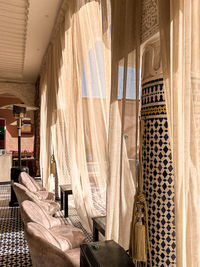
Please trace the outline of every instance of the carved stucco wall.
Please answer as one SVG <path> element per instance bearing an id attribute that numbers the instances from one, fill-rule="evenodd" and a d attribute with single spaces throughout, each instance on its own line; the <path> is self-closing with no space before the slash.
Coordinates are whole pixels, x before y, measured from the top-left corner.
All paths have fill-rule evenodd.
<path id="1" fill-rule="evenodd" d="M 13 95 L 22 100 L 25 104 L 33 106 L 34 105 L 35 93 L 35 86 L 31 84 L 23 83 L 11 83 L 1 82 L 0 85 L 0 94 L 9 94 Z"/>
<path id="2" fill-rule="evenodd" d="M 143 42 L 147 40 L 159 31 L 158 9 L 158 0 L 143 0 L 142 3 L 142 11 L 141 30 L 141 42 Z"/>

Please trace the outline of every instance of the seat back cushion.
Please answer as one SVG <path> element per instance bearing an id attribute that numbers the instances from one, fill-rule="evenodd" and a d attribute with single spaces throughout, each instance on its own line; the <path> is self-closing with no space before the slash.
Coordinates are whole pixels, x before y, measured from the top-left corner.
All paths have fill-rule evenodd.
<path id="1" fill-rule="evenodd" d="M 44 191 L 45 189 L 45 188 L 41 186 L 36 182 L 34 178 L 29 175 L 29 177 L 32 182 L 38 190 L 39 191 Z"/>
<path id="2" fill-rule="evenodd" d="M 19 180 L 20 184 L 24 185 L 28 190 L 32 192 L 36 192 L 39 191 L 38 186 L 36 186 L 36 181 L 34 184 L 33 182 L 30 178 L 30 176 L 25 172 L 21 172 L 19 176 Z"/>
<path id="3" fill-rule="evenodd" d="M 48 214 L 45 210 L 39 203 L 35 203 L 31 201 L 27 200 L 21 203 L 21 213 L 24 223 L 33 222 L 38 223 L 44 226 L 44 227 L 48 229 L 55 226 L 61 225 L 61 221 L 57 218 L 54 218 Z"/>
<path id="4" fill-rule="evenodd" d="M 64 225 L 60 226 L 56 226 L 52 228 L 51 227 L 51 232 L 55 234 L 55 235 L 60 237 L 64 239 L 66 238 L 68 240 L 71 249 L 80 247 L 80 246 L 85 240 L 85 236 L 82 231 L 82 230 L 74 226 L 70 225 Z"/>
<path id="5" fill-rule="evenodd" d="M 26 238 L 28 242 L 30 252 L 33 266 L 42 267 L 53 267 L 57 266 L 68 267 L 80 267 L 80 249 L 78 248 L 70 250 L 63 251 L 59 248 L 59 245 L 55 239 L 50 235 L 51 236 L 45 235 L 43 238 L 43 236 L 45 229 L 39 229 L 42 230 L 42 235 L 39 233 L 35 223 L 28 223 L 26 227 L 25 228 L 25 232 Z M 49 237 L 47 242 L 47 236 Z"/>
<path id="6" fill-rule="evenodd" d="M 17 183 L 12 183 L 12 186 L 17 198 L 19 204 L 21 204 L 24 200 L 28 199 L 27 198 L 26 194 L 28 190 L 27 189 L 26 187 L 21 184 Z"/>
<path id="7" fill-rule="evenodd" d="M 26 226 L 26 230 L 29 234 L 30 235 L 34 237 L 38 237 L 42 239 L 46 242 L 51 244 L 60 249 L 63 251 L 66 251 L 70 249 L 70 247 L 69 242 L 65 239 L 59 238 L 57 237 L 49 230 L 40 224 L 32 222 L 28 222 Z"/>

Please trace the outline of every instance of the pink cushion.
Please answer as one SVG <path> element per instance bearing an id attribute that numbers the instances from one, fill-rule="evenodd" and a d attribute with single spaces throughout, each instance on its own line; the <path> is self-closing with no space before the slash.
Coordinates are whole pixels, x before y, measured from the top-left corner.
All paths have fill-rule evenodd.
<path id="1" fill-rule="evenodd" d="M 26 173 L 29 179 L 31 180 L 34 185 L 38 190 L 39 191 L 45 191 L 46 189 L 38 184 L 33 177 L 32 177 Z"/>
<path id="2" fill-rule="evenodd" d="M 21 184 L 26 187 L 29 191 L 35 193 L 41 201 L 46 199 L 51 200 L 55 200 L 55 195 L 53 193 L 46 191 L 46 189 L 42 187 L 35 181 L 33 177 L 31 177 L 28 173 L 24 172 L 21 172 L 19 176 L 19 180 L 20 184 Z"/>
<path id="3" fill-rule="evenodd" d="M 72 249 L 65 251 L 65 253 L 70 262 L 71 265 L 72 263 L 72 266 L 77 267 L 75 266 L 80 266 L 80 248 L 74 248 L 76 249 Z"/>
<path id="4" fill-rule="evenodd" d="M 29 175 L 25 172 L 21 172 L 19 176 L 19 180 L 20 184 L 24 185 L 28 190 L 32 192 L 36 192 L 40 190 L 38 186 L 37 186 L 35 182 L 34 184 L 32 180 L 31 180 Z"/>
<path id="5" fill-rule="evenodd" d="M 49 243 L 55 246 L 63 251 L 70 249 L 70 245 L 67 239 L 63 239 L 58 237 L 53 233 L 40 224 L 35 223 L 31 222 L 26 225 L 27 229 L 28 232 L 29 230 L 32 234 L 45 240 Z"/>
<path id="6" fill-rule="evenodd" d="M 85 237 L 81 229 L 75 227 L 71 225 L 66 225 L 61 223 L 61 222 L 58 218 L 54 218 L 45 212 L 45 210 L 38 204 L 34 203 L 30 201 L 24 201 L 21 205 L 21 213 L 24 223 L 33 222 L 40 224 L 51 231 L 52 234 L 59 238 L 68 240 L 68 242 L 70 249 L 78 247 L 82 244 L 85 239 Z"/>
<path id="7" fill-rule="evenodd" d="M 59 225 L 61 226 L 56 226 L 50 229 L 51 231 L 54 235 L 59 237 L 63 239 L 67 239 L 70 246 L 70 249 L 75 248 L 81 247 L 79 246 L 85 241 L 85 237 L 81 229 L 78 228 L 71 225 Z"/>
<path id="8" fill-rule="evenodd" d="M 54 193 L 53 193 L 46 191 L 38 191 L 34 193 L 38 196 L 38 198 L 41 200 L 46 200 L 46 199 L 50 200 L 54 200 L 55 198 L 55 197 Z"/>
<path id="9" fill-rule="evenodd" d="M 26 187 L 21 184 L 17 183 L 12 183 L 12 186 L 14 190 L 19 204 L 21 205 L 21 203 L 25 200 L 29 199 L 33 201 L 35 200 L 35 201 L 39 200 L 37 196 L 33 193 L 29 191 Z"/>
<path id="10" fill-rule="evenodd" d="M 21 207 L 21 213 L 24 223 L 33 222 L 39 223 L 48 229 L 58 225 L 61 225 L 61 221 L 57 218 L 55 218 L 49 215 L 41 205 L 38 204 L 40 203 L 35 203 L 31 201 L 27 200 L 26 200 L 22 202 Z"/>
<path id="11" fill-rule="evenodd" d="M 48 231 L 45 235 L 45 230 L 40 225 L 39 229 L 37 223 L 28 223 L 25 228 L 25 232 L 26 238 L 28 242 L 30 252 L 33 266 L 42 267 L 53 267 L 57 266 L 68 267 L 80 267 L 80 248 L 71 249 L 65 250 L 60 249 L 60 241 L 56 239 L 51 234 L 49 235 Z"/>
<path id="12" fill-rule="evenodd" d="M 25 200 L 29 200 L 34 202 L 41 206 L 41 207 L 45 209 L 45 210 L 48 214 L 53 215 L 59 210 L 59 204 L 51 200 L 40 200 L 36 194 L 31 192 L 24 186 L 18 183 L 12 183 L 13 188 L 17 197 L 18 202 L 21 206 L 21 203 Z"/>

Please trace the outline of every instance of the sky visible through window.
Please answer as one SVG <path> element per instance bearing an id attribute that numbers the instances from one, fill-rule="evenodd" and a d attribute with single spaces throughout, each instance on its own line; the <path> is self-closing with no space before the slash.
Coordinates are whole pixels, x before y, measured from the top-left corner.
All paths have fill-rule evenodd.
<path id="1" fill-rule="evenodd" d="M 136 98 L 136 68 L 130 67 L 128 67 L 127 70 L 127 84 L 126 95 L 126 99 L 130 99 L 135 100 Z M 124 66 L 119 66 L 118 69 L 118 99 L 122 99 L 123 97 L 123 86 Z M 139 87 L 139 99 L 140 97 L 140 91 L 141 91 Z M 140 85 L 140 80 L 141 80 L 140 78 L 139 83 Z M 141 77 L 141 75 L 139 76 Z"/>
<path id="2" fill-rule="evenodd" d="M 97 42 L 95 45 L 95 49 L 90 49 L 89 54 L 89 71 L 91 79 L 92 88 L 92 92 L 89 92 L 88 81 L 86 67 L 85 64 L 83 68 L 82 81 L 82 97 L 104 98 L 106 98 L 106 84 L 105 79 L 104 64 L 104 60 L 101 42 Z M 100 83 L 99 85 L 98 81 L 99 79 Z"/>
<path id="3" fill-rule="evenodd" d="M 82 81 L 82 97 L 105 98 L 106 98 L 106 84 L 105 80 L 104 61 L 102 46 L 101 42 L 96 42 L 95 47 L 94 49 L 90 49 L 88 54 L 89 62 L 88 66 L 89 70 L 86 70 L 86 65 L 83 66 Z M 135 100 L 136 98 L 136 69 L 132 67 L 128 67 L 127 72 L 127 84 L 126 99 L 130 99 Z M 122 99 L 123 97 L 123 84 L 124 66 L 119 66 L 118 69 L 118 99 Z M 86 75 L 90 75 L 91 87 L 92 88 L 89 88 L 88 83 L 88 76 Z M 139 92 L 141 91 L 139 87 Z M 139 94 L 139 99 L 140 97 L 140 92 Z M 139 83 L 140 85 L 140 80 Z"/>

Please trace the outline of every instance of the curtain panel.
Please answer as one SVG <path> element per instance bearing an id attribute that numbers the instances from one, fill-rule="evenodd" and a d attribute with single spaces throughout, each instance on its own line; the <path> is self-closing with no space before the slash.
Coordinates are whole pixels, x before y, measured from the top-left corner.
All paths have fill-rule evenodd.
<path id="1" fill-rule="evenodd" d="M 45 64 L 42 71 L 41 94 L 41 167 L 43 171 L 43 175 L 46 186 L 50 187 L 50 172 L 49 168 L 50 158 L 50 154 L 54 152 L 57 168 L 59 184 L 71 183 L 75 205 L 82 224 L 90 233 L 92 229 L 92 222 L 91 218 L 96 216 L 105 215 L 106 211 L 106 183 L 108 172 L 108 155 L 107 151 L 108 141 L 108 123 L 110 96 L 110 30 L 109 5 L 107 1 L 83 1 L 77 0 L 69 2 L 67 11 L 52 41 L 47 53 Z"/>
<path id="2" fill-rule="evenodd" d="M 172 147 L 175 183 L 175 212 L 176 234 L 176 252 L 177 266 L 200 266 L 200 214 L 199 210 L 200 200 L 200 140 L 199 136 L 200 124 L 200 98 L 199 94 L 200 78 L 200 40 L 199 36 L 200 28 L 200 2 L 197 0 L 179 0 L 175 1 L 159 1 L 160 30 L 161 34 L 161 45 L 165 87 L 167 110 L 168 115 L 170 139 Z"/>
<path id="3" fill-rule="evenodd" d="M 54 153 L 57 166 L 59 184 L 71 183 L 75 205 L 82 224 L 90 232 L 92 228 L 92 217 L 106 215 L 106 239 L 114 239 L 127 249 L 129 245 L 131 221 L 136 182 L 137 137 L 138 121 L 139 86 L 138 82 L 139 72 L 139 49 L 138 28 L 139 22 L 136 15 L 139 1 L 113 1 L 111 6 L 109 1 L 105 0 L 99 1 L 85 1 L 78 0 L 69 2 L 67 11 L 62 22 L 59 26 L 48 50 L 46 59 L 41 75 L 41 150 L 40 159 L 45 185 L 50 188 L 50 154 Z M 112 73 L 111 70 L 111 48 L 112 50 Z M 111 23 L 111 8 L 113 10 Z M 112 32 L 112 46 L 111 43 L 111 30 Z"/>
<path id="4" fill-rule="evenodd" d="M 106 230 L 106 239 L 113 239 L 125 248 L 129 249 L 130 232 L 134 198 L 136 187 L 136 170 L 137 148 L 138 111 L 139 95 L 139 52 L 140 36 L 139 31 L 140 27 L 140 1 L 135 1 L 124 0 L 122 1 L 111 1 L 112 13 L 112 62 L 111 85 L 110 119 L 109 130 L 109 148 L 108 152 L 109 158 L 109 167 L 110 165 L 107 187 L 107 207 Z"/>

